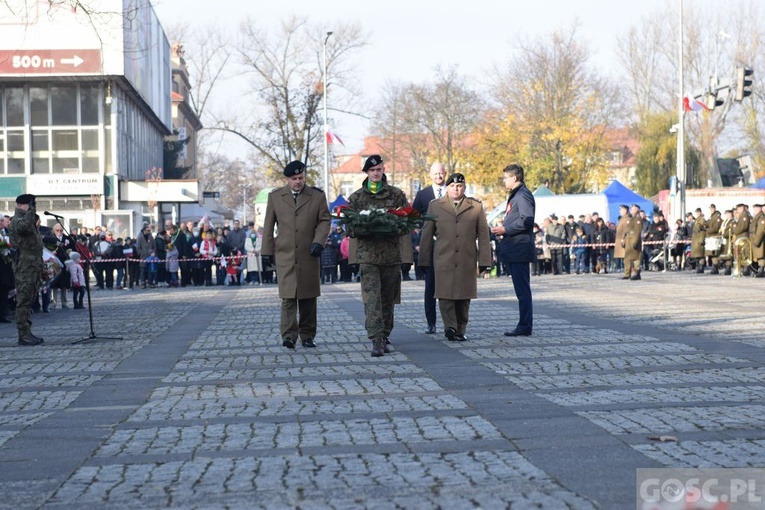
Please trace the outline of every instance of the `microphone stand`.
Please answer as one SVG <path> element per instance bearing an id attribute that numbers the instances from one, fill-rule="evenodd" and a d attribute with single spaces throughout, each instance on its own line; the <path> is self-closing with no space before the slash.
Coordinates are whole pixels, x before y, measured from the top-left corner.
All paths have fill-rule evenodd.
<path id="1" fill-rule="evenodd" d="M 89 317 L 89 324 L 90 328 L 89 335 L 79 340 L 72 341 L 71 344 L 78 344 L 86 341 L 95 340 L 122 340 L 124 337 L 106 337 L 97 335 L 94 328 L 93 311 L 91 299 L 90 284 L 89 285 L 90 277 L 89 271 L 92 263 L 92 261 L 88 254 L 88 250 L 82 250 L 78 248 L 77 241 L 71 234 L 71 233 L 61 221 L 64 217 L 44 211 L 46 215 L 53 216 L 62 228 L 65 235 L 74 241 L 74 248 L 81 256 L 84 260 L 85 285 L 88 305 Z"/>

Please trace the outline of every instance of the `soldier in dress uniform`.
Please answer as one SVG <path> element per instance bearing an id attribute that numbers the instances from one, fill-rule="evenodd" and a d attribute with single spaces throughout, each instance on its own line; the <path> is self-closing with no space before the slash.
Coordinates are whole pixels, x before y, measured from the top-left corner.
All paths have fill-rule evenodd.
<path id="1" fill-rule="evenodd" d="M 435 297 L 438 298 L 441 315 L 445 328 L 445 336 L 451 341 L 467 341 L 465 333 L 469 318 L 470 300 L 477 298 L 476 261 L 481 273 L 491 268 L 491 254 L 490 233 L 484 209 L 480 200 L 465 196 L 465 176 L 460 173 L 454 173 L 446 181 L 446 196 L 430 202 L 427 213 L 436 217 L 436 221 L 429 221 L 423 226 L 420 253 L 428 265 L 432 254 L 435 273 Z"/>
<path id="2" fill-rule="evenodd" d="M 314 340 L 317 328 L 317 298 L 320 294 L 320 257 L 331 227 L 331 219 L 324 192 L 317 188 L 306 186 L 305 165 L 299 161 L 294 161 L 285 166 L 283 173 L 287 180 L 287 185 L 274 190 L 269 194 L 264 222 L 261 254 L 264 266 L 275 264 L 277 269 L 279 296 L 282 300 L 280 328 L 283 346 L 293 350 L 299 337 L 304 348 L 316 347 Z M 278 227 L 278 238 L 274 236 L 274 227 Z"/>
<path id="3" fill-rule="evenodd" d="M 620 241 L 622 240 L 626 231 L 627 224 L 630 218 L 629 211 L 629 206 L 625 204 L 621 204 L 619 207 L 620 214 L 616 228 L 615 237 L 616 241 L 614 249 L 614 257 L 617 261 L 616 266 L 618 268 L 622 267 L 625 253 L 625 249 Z"/>
<path id="4" fill-rule="evenodd" d="M 402 262 L 400 237 L 405 236 L 410 239 L 409 232 L 398 234 L 371 234 L 359 235 L 353 225 L 348 224 L 347 228 L 349 237 L 357 238 L 356 253 L 360 269 L 362 298 L 364 305 L 366 318 L 365 323 L 367 334 L 373 345 L 371 353 L 372 357 L 379 357 L 390 351 L 388 339 L 394 324 L 394 307 L 397 297 L 400 296 L 401 274 L 400 267 Z M 380 155 L 371 155 L 366 160 L 362 169 L 367 175 L 360 188 L 349 197 L 348 210 L 356 212 L 373 209 L 391 209 L 408 206 L 407 198 L 403 191 L 387 183 L 383 161 Z"/>
<path id="5" fill-rule="evenodd" d="M 642 235 L 643 221 L 640 213 L 640 207 L 636 204 L 632 204 L 630 208 L 630 218 L 627 223 L 624 234 L 620 242 L 625 249 L 624 262 L 625 269 L 623 279 L 638 280 L 642 279 L 640 274 L 642 251 Z"/>
<path id="6" fill-rule="evenodd" d="M 754 204 L 754 211 L 755 214 L 751 222 L 749 232 L 750 240 L 752 244 L 752 260 L 757 262 L 758 267 L 755 276 L 759 278 L 765 277 L 765 212 L 763 212 L 763 204 Z"/>
<path id="7" fill-rule="evenodd" d="M 749 237 L 749 227 L 751 223 L 751 216 L 746 205 L 742 203 L 736 205 L 735 219 L 732 226 L 733 242 L 732 248 L 735 258 L 735 246 L 738 239 Z M 749 268 L 747 267 L 742 270 L 742 276 L 749 276 Z"/>
<path id="8" fill-rule="evenodd" d="M 720 212 L 716 210 L 716 206 L 712 203 L 709 207 L 710 212 L 710 216 L 706 223 L 706 238 L 716 238 L 721 239 L 722 227 L 723 220 Z M 719 274 L 719 269 L 718 269 L 720 249 L 716 250 L 706 250 L 705 254 L 710 260 L 712 268 L 709 274 Z"/>
<path id="9" fill-rule="evenodd" d="M 695 219 L 693 224 L 691 244 L 691 257 L 696 265 L 696 273 L 703 274 L 706 262 L 705 255 L 706 223 L 703 212 L 700 207 L 695 209 Z"/>
<path id="10" fill-rule="evenodd" d="M 30 317 L 31 313 L 31 308 L 36 298 L 40 286 L 43 269 L 43 261 L 42 257 L 43 247 L 42 237 L 38 229 L 39 217 L 36 213 L 36 197 L 31 194 L 24 194 L 17 197 L 15 213 L 10 222 L 10 236 L 11 244 L 16 250 L 13 260 L 13 272 L 15 277 L 16 297 L 16 320 L 18 332 L 18 344 L 25 346 L 41 345 L 45 339 L 32 334 Z"/>

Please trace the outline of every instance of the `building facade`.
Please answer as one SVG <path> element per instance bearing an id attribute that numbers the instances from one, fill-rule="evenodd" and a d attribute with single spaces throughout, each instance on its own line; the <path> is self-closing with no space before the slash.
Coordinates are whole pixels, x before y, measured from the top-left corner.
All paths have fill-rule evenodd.
<path id="1" fill-rule="evenodd" d="M 150 4 L 143 0 L 99 0 L 92 3 L 90 12 L 82 12 L 68 6 L 54 7 L 46 0 L 33 0 L 25 3 L 26 8 L 2 19 L 3 36 L 0 40 L 0 211 L 13 214 L 15 196 L 24 192 L 38 195 L 38 209 L 52 211 L 65 217 L 72 227 L 104 225 L 117 237 L 134 235 L 141 222 L 150 220 L 156 214 L 151 205 L 166 201 L 197 202 L 198 188 L 196 181 L 173 185 L 146 179 L 163 169 L 163 139 L 173 134 L 171 62 L 170 45 Z M 42 222 L 51 224 L 54 219 L 45 217 Z"/>

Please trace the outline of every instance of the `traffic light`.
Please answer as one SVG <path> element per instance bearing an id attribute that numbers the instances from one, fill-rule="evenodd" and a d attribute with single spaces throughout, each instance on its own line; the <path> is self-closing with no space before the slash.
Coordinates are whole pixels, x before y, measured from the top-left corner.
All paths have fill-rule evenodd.
<path id="1" fill-rule="evenodd" d="M 717 97 L 717 92 L 713 93 L 707 93 L 705 100 L 706 107 L 708 110 L 712 110 L 723 105 L 725 100 Z"/>
<path id="2" fill-rule="evenodd" d="M 745 67 L 738 67 L 736 70 L 737 76 L 735 101 L 741 101 L 752 94 L 753 74 L 753 70 Z"/>

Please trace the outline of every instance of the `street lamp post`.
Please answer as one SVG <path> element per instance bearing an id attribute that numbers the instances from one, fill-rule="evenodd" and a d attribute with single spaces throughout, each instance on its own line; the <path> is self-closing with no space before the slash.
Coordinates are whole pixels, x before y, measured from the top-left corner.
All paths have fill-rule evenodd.
<path id="1" fill-rule="evenodd" d="M 685 214 L 685 186 L 686 182 L 685 143 L 685 139 L 684 118 L 685 112 L 683 99 L 684 95 L 683 46 L 683 0 L 679 0 L 679 28 L 678 51 L 679 86 L 678 109 L 678 121 L 677 140 L 675 197 L 673 211 L 674 219 L 683 219 Z"/>
<path id="2" fill-rule="evenodd" d="M 247 221 L 247 190 L 246 181 L 244 186 L 243 184 L 242 190 L 243 188 L 243 204 L 242 225 L 246 227 Z"/>
<path id="3" fill-rule="evenodd" d="M 327 100 L 327 43 L 329 38 L 333 33 L 332 31 L 328 31 L 324 40 L 323 49 L 323 109 L 324 131 L 323 135 L 324 141 L 324 165 L 323 172 L 324 184 L 327 202 L 330 203 L 329 163 L 328 146 L 327 134 L 328 134 Z"/>

